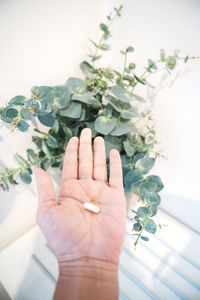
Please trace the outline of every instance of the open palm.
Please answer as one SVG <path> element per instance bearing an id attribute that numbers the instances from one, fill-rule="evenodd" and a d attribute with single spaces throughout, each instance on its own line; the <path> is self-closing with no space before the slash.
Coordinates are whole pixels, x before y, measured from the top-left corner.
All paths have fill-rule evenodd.
<path id="1" fill-rule="evenodd" d="M 101 137 L 94 138 L 94 157 L 92 152 L 91 137 L 91 131 L 88 127 L 81 131 L 80 143 L 78 137 L 72 137 L 68 143 L 66 150 L 63 167 L 61 187 L 58 202 L 56 199 L 53 183 L 50 176 L 43 170 L 39 168 L 35 169 L 38 185 L 38 199 L 39 197 L 37 216 L 37 221 L 46 237 L 50 246 L 57 257 L 58 261 L 67 261 L 77 259 L 84 257 L 101 259 L 113 262 L 118 263 L 126 229 L 126 204 L 123 187 L 121 159 L 118 151 L 114 149 L 110 151 L 110 170 L 109 183 L 107 183 L 107 174 L 104 139 Z M 96 214 L 87 210 L 83 206 L 84 202 L 93 202 L 100 207 L 100 212 Z"/>

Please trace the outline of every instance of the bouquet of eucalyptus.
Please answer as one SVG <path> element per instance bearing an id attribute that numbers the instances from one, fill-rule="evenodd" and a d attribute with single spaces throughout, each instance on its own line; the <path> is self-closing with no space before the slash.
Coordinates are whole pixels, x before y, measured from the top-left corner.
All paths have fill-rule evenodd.
<path id="1" fill-rule="evenodd" d="M 34 127 L 35 135 L 31 138 L 35 145 L 34 149 L 27 149 L 26 159 L 16 152 L 15 156 L 18 166 L 13 169 L 5 168 L 0 170 L 0 188 L 9 191 L 9 185 L 17 185 L 22 181 L 29 185 L 32 180 L 32 168 L 36 166 L 46 170 L 50 167 L 62 169 L 65 150 L 67 143 L 72 136 L 79 136 L 81 131 L 85 127 L 91 128 L 93 138 L 100 134 L 105 140 L 108 172 L 109 168 L 108 156 L 111 149 L 115 148 L 120 152 L 123 166 L 123 176 L 125 193 L 133 192 L 137 195 L 141 205 L 136 211 L 132 210 L 133 214 L 133 232 L 137 237 L 135 246 L 140 238 L 147 242 L 148 237 L 142 235 L 143 231 L 154 234 L 157 229 L 157 225 L 153 218 L 157 212 L 157 208 L 161 201 L 159 193 L 163 188 L 163 184 L 158 175 L 147 175 L 155 163 L 157 157 L 162 154 L 156 152 L 154 147 L 157 142 L 153 125 L 151 113 L 142 97 L 136 93 L 138 85 L 153 87 L 147 80 L 148 76 L 162 70 L 166 71 L 170 74 L 180 60 L 185 62 L 198 57 L 180 57 L 178 49 L 171 55 L 166 55 L 165 51 L 161 48 L 159 60 L 148 59 L 148 64 L 140 76 L 137 72 L 135 62 L 128 61 L 128 56 L 135 50 L 131 45 L 120 51 L 124 61 L 124 67 L 122 72 L 109 68 L 96 66 L 96 62 L 101 58 L 103 53 L 110 49 L 107 40 L 111 37 L 110 28 L 113 20 L 121 15 L 122 5 L 107 16 L 107 23 L 101 23 L 100 28 L 102 35 L 98 43 L 91 41 L 94 47 L 94 53 L 89 55 L 89 61 L 83 61 L 80 66 L 85 79 L 70 77 L 65 84 L 53 86 L 33 86 L 30 97 L 19 95 L 11 99 L 5 107 L 0 108 L 1 120 L 9 125 L 12 133 L 17 131 L 24 132 L 28 130 L 32 119 L 36 118 L 49 129 L 46 133 Z M 139 106 L 142 102 L 142 112 Z M 144 125 L 141 129 L 141 121 Z"/>

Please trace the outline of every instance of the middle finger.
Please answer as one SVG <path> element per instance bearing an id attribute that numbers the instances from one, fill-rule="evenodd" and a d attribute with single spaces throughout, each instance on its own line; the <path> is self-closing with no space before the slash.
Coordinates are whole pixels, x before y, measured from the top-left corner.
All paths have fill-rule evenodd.
<path id="1" fill-rule="evenodd" d="M 92 178 L 93 162 L 93 158 L 91 142 L 91 129 L 89 128 L 84 128 L 81 132 L 80 138 L 79 151 L 79 179 Z"/>

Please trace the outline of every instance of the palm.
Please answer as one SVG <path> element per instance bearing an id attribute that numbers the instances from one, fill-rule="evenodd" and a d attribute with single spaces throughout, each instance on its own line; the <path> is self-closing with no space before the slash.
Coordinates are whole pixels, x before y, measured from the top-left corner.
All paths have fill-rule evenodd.
<path id="1" fill-rule="evenodd" d="M 122 183 L 118 181 L 120 177 L 116 176 L 116 183 L 112 185 L 108 185 L 105 180 L 106 171 L 105 166 L 105 156 L 102 157 L 103 161 L 104 175 L 100 169 L 97 173 L 103 177 L 99 181 L 87 175 L 81 176 L 81 168 L 79 165 L 79 176 L 84 178 L 77 178 L 76 172 L 76 168 L 69 173 L 69 169 L 73 164 L 69 157 L 69 153 L 70 145 L 66 151 L 65 160 L 63 171 L 60 193 L 57 205 L 49 205 L 45 208 L 45 222 L 42 221 L 44 214 L 41 213 L 41 226 L 47 238 L 52 249 L 59 260 L 70 260 L 85 256 L 92 257 L 97 257 L 101 259 L 113 261 L 118 261 L 125 233 L 125 223 L 126 206 Z M 101 208 L 99 214 L 95 214 L 87 210 L 83 207 L 83 203 L 90 202 L 94 198 L 98 199 L 97 205 Z M 90 167 L 86 169 L 83 172 L 90 172 Z"/>

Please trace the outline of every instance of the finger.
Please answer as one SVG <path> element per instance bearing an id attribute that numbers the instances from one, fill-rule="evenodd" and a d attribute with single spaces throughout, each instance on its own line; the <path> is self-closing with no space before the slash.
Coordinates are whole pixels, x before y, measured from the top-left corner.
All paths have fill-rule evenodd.
<path id="1" fill-rule="evenodd" d="M 79 141 L 78 137 L 72 137 L 69 141 L 66 148 L 64 160 L 63 164 L 62 177 L 62 183 L 63 183 L 68 180 L 73 179 L 77 179 L 77 171 L 78 147 Z"/>
<path id="2" fill-rule="evenodd" d="M 38 212 L 42 206 L 49 206 L 56 205 L 56 196 L 52 179 L 51 178 L 48 174 L 47 172 L 40 168 L 35 168 L 34 171 L 36 178 L 37 183 L 38 199 Z"/>
<path id="3" fill-rule="evenodd" d="M 91 141 L 91 129 L 89 128 L 84 128 L 81 133 L 80 137 L 79 154 L 79 178 L 81 179 L 88 178 L 92 178 L 93 163 L 93 159 Z"/>
<path id="4" fill-rule="evenodd" d="M 112 149 L 109 154 L 110 168 L 109 184 L 110 186 L 119 190 L 123 190 L 123 184 L 122 167 L 121 160 L 119 152 L 115 149 Z"/>
<path id="5" fill-rule="evenodd" d="M 96 180 L 106 181 L 107 183 L 107 171 L 106 162 L 105 147 L 104 140 L 103 138 L 99 136 L 94 139 L 94 163 L 93 178 Z"/>

